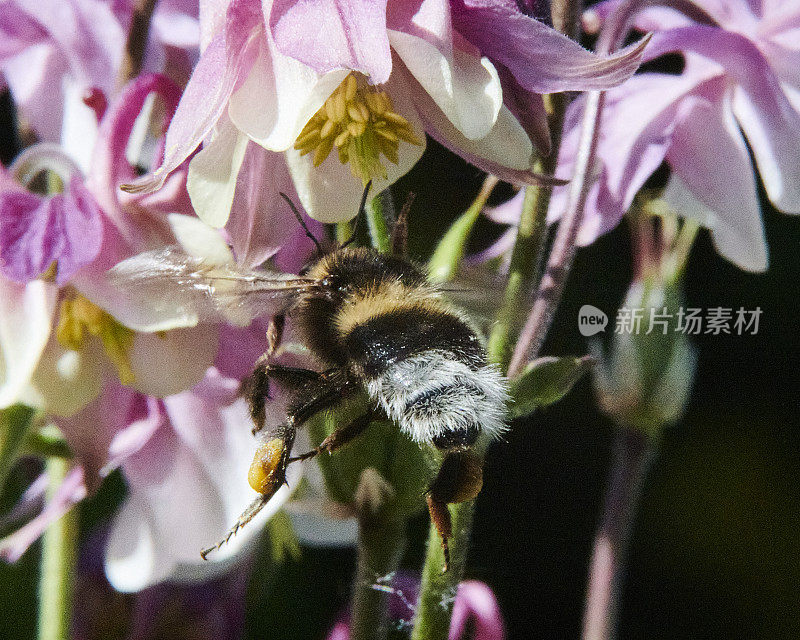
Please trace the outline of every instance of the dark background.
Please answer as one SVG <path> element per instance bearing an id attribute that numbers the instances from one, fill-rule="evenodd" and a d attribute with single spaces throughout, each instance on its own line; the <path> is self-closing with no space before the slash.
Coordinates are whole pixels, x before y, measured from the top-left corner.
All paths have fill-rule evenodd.
<path id="1" fill-rule="evenodd" d="M 717 256 L 704 232 L 695 246 L 686 275 L 687 307 L 763 308 L 757 336 L 696 336 L 700 364 L 686 419 L 666 432 L 659 455 L 648 476 L 630 548 L 629 571 L 623 595 L 619 638 L 800 638 L 800 516 L 798 403 L 798 303 L 800 219 L 778 213 L 762 200 L 772 265 L 765 275 L 746 274 Z M 585 379 L 566 399 L 529 419 L 516 422 L 507 440 L 490 449 L 484 491 L 480 494 L 467 574 L 487 582 L 498 596 L 511 638 L 578 638 L 587 568 L 614 436 L 614 425 L 596 411 L 590 383 Z M 125 490 L 121 477 L 113 475 L 96 496 L 82 505 L 82 553 L 76 615 L 79 638 L 124 638 L 146 602 L 164 630 L 153 637 L 218 638 L 217 627 L 235 635 L 237 625 L 228 618 L 221 626 L 203 622 L 211 615 L 234 614 L 245 588 L 249 604 L 244 634 L 247 638 L 322 638 L 346 605 L 355 561 L 353 552 L 305 549 L 301 560 L 275 567 L 263 553 L 252 569 L 244 567 L 236 577 L 196 590 L 161 588 L 136 597 L 111 593 L 102 576 L 100 564 L 103 530 Z M 628 286 L 630 264 L 627 232 L 623 226 L 579 253 L 545 350 L 547 354 L 583 354 L 587 349 L 576 329 L 578 307 L 590 303 L 613 314 Z M 412 252 L 423 260 L 448 221 L 464 209 L 477 192 L 483 176 L 433 143 L 423 160 L 394 190 L 399 203 L 410 188 L 417 194 L 411 225 Z M 38 545 L 16 565 L 0 565 L 0 638 L 34 637 Z M 413 522 L 406 567 L 419 569 L 428 520 L 421 516 Z M 30 462 L 19 466 L 0 502 L 4 514 L 36 470 Z M 483 244 L 500 231 L 483 221 L 474 237 Z M 5 165 L 13 155 L 15 143 L 5 137 L 0 152 Z M 4 96 L 0 131 L 8 131 L 8 101 Z"/>

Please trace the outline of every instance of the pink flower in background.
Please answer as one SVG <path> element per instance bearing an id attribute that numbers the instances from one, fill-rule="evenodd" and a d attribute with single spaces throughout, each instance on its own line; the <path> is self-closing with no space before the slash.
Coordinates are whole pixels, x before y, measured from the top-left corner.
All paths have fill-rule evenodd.
<path id="1" fill-rule="evenodd" d="M 540 130 L 535 139 L 545 139 L 540 123 L 523 118 L 524 93 L 612 86 L 626 79 L 637 66 L 640 53 L 636 48 L 603 60 L 540 23 L 499 2 L 480 5 L 433 0 L 410 5 L 402 2 L 349 4 L 339 13 L 332 2 L 264 3 L 248 0 L 210 2 L 201 20 L 205 47 L 168 132 L 166 160 L 154 174 L 136 181 L 133 191 L 152 191 L 202 143 L 204 149 L 191 161 L 188 186 L 197 214 L 214 227 L 226 224 L 249 148 L 255 143 L 269 150 L 284 152 L 288 171 L 301 202 L 314 218 L 329 222 L 353 217 L 365 182 L 372 178 L 377 192 L 405 173 L 421 157 L 426 132 L 480 167 L 513 181 L 528 181 L 532 147 L 527 131 Z M 520 40 L 515 56 L 504 55 L 501 45 Z M 503 78 L 520 90 L 504 95 Z"/>
<path id="2" fill-rule="evenodd" d="M 115 96 L 126 37 L 134 3 L 129 0 L 6 0 L 0 13 L 0 70 L 11 91 L 16 106 L 25 122 L 42 141 L 61 142 L 69 146 L 86 144 L 86 135 L 96 127 L 90 110 L 81 101 L 90 89 L 100 90 L 108 98 Z M 161 0 L 157 5 L 143 67 L 150 71 L 166 71 L 177 81 L 185 81 L 195 57 L 199 38 L 196 4 L 185 0 Z M 84 170 L 92 149 L 89 144 L 78 161 Z"/>
<path id="3" fill-rule="evenodd" d="M 600 130 L 598 178 L 590 191 L 580 241 L 586 244 L 616 225 L 648 177 L 665 161 L 673 172 L 664 198 L 679 214 L 695 219 L 710 229 L 717 251 L 747 271 L 761 271 L 767 267 L 767 254 L 750 151 L 771 203 L 786 213 L 800 213 L 800 76 L 796 75 L 800 58 L 800 40 L 797 29 L 800 7 L 795 3 L 766 3 L 754 9 L 747 3 L 717 1 L 698 3 L 719 25 L 697 25 L 672 10 L 647 10 L 640 15 L 637 25 L 656 32 L 644 55 L 647 61 L 675 51 L 684 55 L 685 67 L 681 74 L 645 73 L 608 92 Z M 558 174 L 568 176 L 577 142 L 582 99 L 570 106 Z M 564 192 L 555 190 L 549 217 L 556 219 L 564 208 Z M 590 17 L 599 21 L 615 5 L 603 2 Z"/>
<path id="4" fill-rule="evenodd" d="M 477 580 L 465 580 L 459 584 L 453 607 L 453 612 L 448 636 L 449 640 L 502 640 L 506 637 L 503 619 L 497 600 L 489 586 Z M 393 576 L 390 584 L 380 583 L 375 586 L 389 592 L 389 618 L 400 622 L 401 625 L 409 624 L 414 614 L 414 606 L 419 590 L 419 579 L 408 572 L 400 572 Z M 336 624 L 327 636 L 327 640 L 348 640 L 350 636 L 349 621 L 345 618 Z M 466 635 L 469 628 L 472 632 Z"/>

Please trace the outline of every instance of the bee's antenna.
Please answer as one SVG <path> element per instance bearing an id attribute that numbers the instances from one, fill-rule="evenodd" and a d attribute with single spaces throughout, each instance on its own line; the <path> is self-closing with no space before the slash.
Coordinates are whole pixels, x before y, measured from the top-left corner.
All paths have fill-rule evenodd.
<path id="1" fill-rule="evenodd" d="M 302 216 L 297 208 L 290 198 L 285 193 L 281 192 L 279 194 L 287 203 L 301 226 L 304 230 L 307 237 L 310 238 L 316 247 L 318 253 L 322 254 L 323 252 L 321 245 L 317 239 L 309 229 L 302 217 Z"/>
<path id="2" fill-rule="evenodd" d="M 372 183 L 371 179 L 366 185 L 364 190 L 351 235 L 341 246 L 343 248 L 352 243 L 356 238 L 360 221 L 366 214 L 365 209 L 368 196 Z"/>

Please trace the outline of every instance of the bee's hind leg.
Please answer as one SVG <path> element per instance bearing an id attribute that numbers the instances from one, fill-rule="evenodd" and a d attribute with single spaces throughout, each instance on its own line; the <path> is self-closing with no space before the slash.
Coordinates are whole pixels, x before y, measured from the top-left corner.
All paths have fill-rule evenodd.
<path id="1" fill-rule="evenodd" d="M 213 546 L 202 550 L 200 554 L 203 560 L 207 560 L 207 556 L 210 552 L 218 549 L 224 544 L 228 542 L 239 530 L 253 519 L 267 503 L 271 497 L 263 494 L 255 499 L 240 516 L 235 524 L 231 528 L 223 539 Z"/>
<path id="2" fill-rule="evenodd" d="M 482 487 L 483 470 L 481 457 L 469 449 L 464 448 L 447 452 L 437 475 L 431 484 L 426 496 L 427 505 L 432 522 L 440 537 L 444 558 L 444 572 L 450 569 L 450 552 L 448 539 L 452 537 L 452 521 L 448 505 L 472 500 L 477 496 Z"/>
<path id="3" fill-rule="evenodd" d="M 248 473 L 248 481 L 252 488 L 261 494 L 245 511 L 223 539 L 213 546 L 201 552 L 201 556 L 206 559 L 207 554 L 223 545 L 242 527 L 250 522 L 286 481 L 286 468 L 290 460 L 289 455 L 294 442 L 297 428 L 318 412 L 334 405 L 357 388 L 338 370 L 323 374 L 300 369 L 296 371 L 314 374 L 314 378 L 320 385 L 310 400 L 294 405 L 287 417 L 287 421 L 280 431 L 280 435 L 266 440 L 258 447 Z M 312 385 L 307 385 L 303 388 L 309 389 Z"/>

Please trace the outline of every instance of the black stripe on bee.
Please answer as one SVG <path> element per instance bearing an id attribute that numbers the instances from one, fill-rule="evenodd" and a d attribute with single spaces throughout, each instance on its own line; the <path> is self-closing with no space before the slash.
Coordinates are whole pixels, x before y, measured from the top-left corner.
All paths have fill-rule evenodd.
<path id="1" fill-rule="evenodd" d="M 415 354 L 430 350 L 443 351 L 452 354 L 452 359 L 463 363 L 475 370 L 485 365 L 485 353 L 476 333 L 457 316 L 422 308 L 416 308 L 389 312 L 375 316 L 353 327 L 344 338 L 345 347 L 351 358 L 361 369 L 366 377 L 377 377 L 395 363 Z"/>

